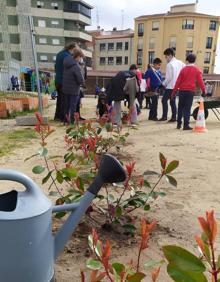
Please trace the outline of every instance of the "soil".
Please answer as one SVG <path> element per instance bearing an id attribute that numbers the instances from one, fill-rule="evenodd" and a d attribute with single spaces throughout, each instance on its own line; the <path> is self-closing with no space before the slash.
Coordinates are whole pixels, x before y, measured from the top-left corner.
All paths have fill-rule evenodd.
<path id="1" fill-rule="evenodd" d="M 171 160 L 176 159 L 180 161 L 180 165 L 173 175 L 178 180 L 178 188 L 173 188 L 164 181 L 161 185 L 161 190 L 166 192 L 166 197 L 158 198 L 153 204 L 151 210 L 145 213 L 139 211 L 135 213 L 135 225 L 139 227 L 140 219 L 144 216 L 149 221 L 156 219 L 158 223 L 156 230 L 153 232 L 148 249 L 143 256 L 143 263 L 151 259 L 162 260 L 161 246 L 169 244 L 175 244 L 184 246 L 198 254 L 193 236 L 200 233 L 197 217 L 205 214 L 206 210 L 215 210 L 216 218 L 220 223 L 220 201 L 219 194 L 220 172 L 220 124 L 211 112 L 207 121 L 208 132 L 200 134 L 175 129 L 176 124 L 164 122 L 160 123 L 147 120 L 148 110 L 143 110 L 139 118 L 138 130 L 132 131 L 128 139 L 128 144 L 124 149 L 137 163 L 136 170 L 141 173 L 147 170 L 154 170 L 158 171 L 160 167 L 158 155 L 160 151 Z M 89 253 L 87 238 L 92 226 L 96 227 L 102 239 L 109 238 L 112 244 L 112 260 L 126 262 L 136 258 L 139 237 L 132 237 L 124 234 L 120 230 L 116 232 L 109 228 L 103 228 L 89 219 L 84 217 L 66 246 L 64 251 L 58 259 L 55 268 L 57 282 L 80 282 L 80 269 L 84 270 Z M 48 186 L 41 186 L 41 177 L 32 174 L 31 168 L 36 164 L 36 159 L 24 163 L 24 159 L 37 151 L 39 140 L 31 140 L 25 148 L 16 149 L 13 153 L 0 159 L 0 164 L 2 168 L 16 169 L 30 176 L 47 193 Z M 60 154 L 64 150 L 63 139 L 65 128 L 58 123 L 51 122 L 56 129 L 48 141 L 49 149 L 53 155 Z M 82 115 L 88 118 L 95 117 L 95 99 L 86 97 L 83 101 Z M 14 120 L 0 121 L 1 135 L 6 130 L 17 129 Z M 164 265 L 161 270 L 159 281 L 166 282 L 172 281 L 166 274 L 166 266 Z M 10 190 L 14 185 L 7 182 L 1 182 L 1 191 Z M 50 100 L 51 105 L 47 113 L 52 119 L 56 102 Z M 54 220 L 54 230 L 57 230 L 64 220 Z M 220 250 L 220 239 L 218 235 L 217 246 Z M 149 277 L 144 282 L 151 281 Z"/>

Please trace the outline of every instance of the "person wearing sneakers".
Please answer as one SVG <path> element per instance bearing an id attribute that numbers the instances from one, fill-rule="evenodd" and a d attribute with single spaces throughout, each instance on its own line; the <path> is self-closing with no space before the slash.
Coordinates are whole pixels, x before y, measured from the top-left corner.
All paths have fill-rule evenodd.
<path id="1" fill-rule="evenodd" d="M 172 94 L 171 99 L 175 99 L 176 94 L 178 90 L 179 92 L 178 117 L 177 118 L 177 129 L 181 129 L 182 123 L 182 118 L 184 119 L 184 123 L 183 130 L 191 130 L 193 129 L 189 126 L 191 109 L 196 89 L 196 84 L 197 82 L 201 89 L 203 94 L 201 95 L 204 96 L 205 94 L 205 85 L 203 81 L 202 74 L 202 73 L 198 67 L 194 64 L 196 60 L 196 55 L 191 53 L 187 56 L 186 61 L 187 63 L 185 67 L 181 70 L 173 90 Z"/>
<path id="2" fill-rule="evenodd" d="M 170 100 L 170 104 L 172 112 L 172 116 L 169 122 L 176 122 L 176 116 L 177 112 L 176 103 L 176 99 L 171 99 L 171 95 L 177 79 L 179 74 L 181 70 L 185 65 L 182 61 L 176 59 L 174 50 L 171 48 L 169 48 L 164 51 L 165 58 L 167 62 L 166 71 L 166 76 L 164 81 L 163 82 L 165 89 L 162 100 L 163 111 L 162 118 L 158 120 L 161 121 L 165 121 L 167 120 L 168 110 L 168 100 Z"/>

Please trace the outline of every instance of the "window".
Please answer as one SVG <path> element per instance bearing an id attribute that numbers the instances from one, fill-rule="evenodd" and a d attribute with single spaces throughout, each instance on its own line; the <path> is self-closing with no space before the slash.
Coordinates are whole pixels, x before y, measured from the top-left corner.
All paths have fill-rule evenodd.
<path id="1" fill-rule="evenodd" d="M 186 58 L 189 54 L 193 53 L 193 50 L 186 50 Z"/>
<path id="2" fill-rule="evenodd" d="M 214 30 L 215 31 L 216 30 L 217 22 L 212 20 L 211 22 L 210 20 L 209 29 L 210 30 Z"/>
<path id="3" fill-rule="evenodd" d="M 137 55 L 137 65 L 142 65 L 142 61 L 143 51 L 142 50 L 138 50 Z"/>
<path id="4" fill-rule="evenodd" d="M 59 25 L 59 21 L 51 21 L 51 24 L 54 25 Z"/>
<path id="5" fill-rule="evenodd" d="M 152 64 L 155 57 L 155 52 L 154 51 L 150 51 L 149 53 L 148 51 L 148 63 L 151 64 Z"/>
<path id="6" fill-rule="evenodd" d="M 55 45 L 60 45 L 60 39 L 52 39 L 52 44 Z"/>
<path id="7" fill-rule="evenodd" d="M 53 56 L 53 61 L 56 61 L 56 55 Z"/>
<path id="8" fill-rule="evenodd" d="M 40 58 L 41 61 L 47 61 L 48 59 L 49 58 L 45 55 L 41 55 Z"/>
<path id="9" fill-rule="evenodd" d="M 183 20 L 182 27 L 182 29 L 194 29 L 194 20 Z"/>
<path id="10" fill-rule="evenodd" d="M 16 60 L 21 61 L 21 53 L 19 52 L 11 52 L 11 57 Z"/>
<path id="11" fill-rule="evenodd" d="M 174 48 L 172 49 L 176 50 L 176 36 L 172 36 L 170 37 L 169 48 Z"/>
<path id="12" fill-rule="evenodd" d="M 20 43 L 20 39 L 19 34 L 10 34 L 10 43 L 13 44 L 19 44 Z M 1 43 L 1 39 L 0 37 L 0 41 Z"/>
<path id="13" fill-rule="evenodd" d="M 44 2 L 42 1 L 37 1 L 37 8 L 45 7 L 44 6 Z"/>
<path id="14" fill-rule="evenodd" d="M 105 43 L 101 43 L 100 46 L 100 51 L 105 51 L 106 49 L 106 44 Z"/>
<path id="15" fill-rule="evenodd" d="M 152 36 L 149 40 L 149 49 L 154 49 L 155 47 L 155 38 L 153 37 Z"/>
<path id="16" fill-rule="evenodd" d="M 203 70 L 203 74 L 208 74 L 209 72 L 209 67 L 204 67 Z"/>
<path id="17" fill-rule="evenodd" d="M 128 56 L 125 56 L 124 60 L 124 64 L 127 65 L 128 65 Z"/>
<path id="18" fill-rule="evenodd" d="M 113 65 L 114 63 L 114 57 L 108 57 L 108 65 Z"/>
<path id="19" fill-rule="evenodd" d="M 138 26 L 138 36 L 143 36 L 144 32 L 144 24 L 143 23 L 139 23 Z"/>
<path id="20" fill-rule="evenodd" d="M 121 51 L 123 46 L 123 43 L 121 42 L 117 42 L 116 46 L 116 50 L 119 51 Z"/>
<path id="21" fill-rule="evenodd" d="M 116 65 L 122 65 L 122 57 L 116 57 Z"/>
<path id="22" fill-rule="evenodd" d="M 51 5 L 53 8 L 57 10 L 58 8 L 58 3 L 54 2 L 52 2 Z"/>
<path id="23" fill-rule="evenodd" d="M 114 43 L 108 43 L 108 51 L 110 51 L 114 50 Z"/>
<path id="24" fill-rule="evenodd" d="M 138 39 L 138 44 L 137 49 L 139 50 L 143 50 L 143 39 L 141 38 Z"/>
<path id="25" fill-rule="evenodd" d="M 153 21 L 152 24 L 152 29 L 153 31 L 158 30 L 159 30 L 159 22 L 157 21 Z"/>
<path id="26" fill-rule="evenodd" d="M 205 55 L 204 59 L 204 63 L 210 63 L 211 57 L 211 52 L 206 52 Z"/>
<path id="27" fill-rule="evenodd" d="M 193 38 L 194 37 L 191 36 L 187 37 L 187 48 L 193 48 Z"/>
<path id="28" fill-rule="evenodd" d="M 47 38 L 39 38 L 39 43 L 42 44 L 47 44 Z"/>
<path id="29" fill-rule="evenodd" d="M 63 1 L 64 3 L 64 11 L 67 12 L 75 13 L 79 13 L 89 18 L 91 18 L 91 8 L 87 8 L 89 7 L 83 5 L 83 3 L 79 4 L 79 1 L 74 1 L 67 0 Z"/>
<path id="30" fill-rule="evenodd" d="M 106 63 L 106 58 L 104 57 L 100 57 L 100 65 L 105 65 Z"/>
<path id="31" fill-rule="evenodd" d="M 38 27 L 46 27 L 46 21 L 44 20 L 38 20 Z"/>
<path id="32" fill-rule="evenodd" d="M 213 38 L 211 37 L 207 37 L 206 44 L 206 49 L 211 49 L 212 47 Z"/>
<path id="33" fill-rule="evenodd" d="M 125 42 L 125 50 L 128 50 L 129 48 L 129 42 Z"/>

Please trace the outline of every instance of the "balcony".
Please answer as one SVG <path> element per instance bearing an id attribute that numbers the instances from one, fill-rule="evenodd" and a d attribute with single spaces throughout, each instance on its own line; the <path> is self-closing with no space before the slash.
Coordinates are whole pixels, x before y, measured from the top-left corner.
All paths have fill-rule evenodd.
<path id="1" fill-rule="evenodd" d="M 79 13 L 74 13 L 66 12 L 66 10 L 63 14 L 63 18 L 67 20 L 77 21 L 87 25 L 91 25 L 92 21 L 91 22 L 91 18 L 89 18 Z"/>
<path id="2" fill-rule="evenodd" d="M 92 41 L 92 36 L 88 34 L 85 30 L 81 30 L 79 29 L 77 30 L 64 30 L 64 37 L 68 37 L 77 38 L 87 41 Z"/>

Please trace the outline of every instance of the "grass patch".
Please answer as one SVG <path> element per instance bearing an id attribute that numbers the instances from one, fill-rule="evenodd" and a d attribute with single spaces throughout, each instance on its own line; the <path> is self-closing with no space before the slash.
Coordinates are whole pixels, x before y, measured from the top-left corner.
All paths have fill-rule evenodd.
<path id="1" fill-rule="evenodd" d="M 37 139 L 37 135 L 34 129 L 30 128 L 26 128 L 24 129 L 16 130 L 4 132 L 1 132 L 0 137 L 0 157 L 6 156 L 16 150 L 16 148 L 20 148 L 24 146 L 26 144 L 32 139 Z"/>

